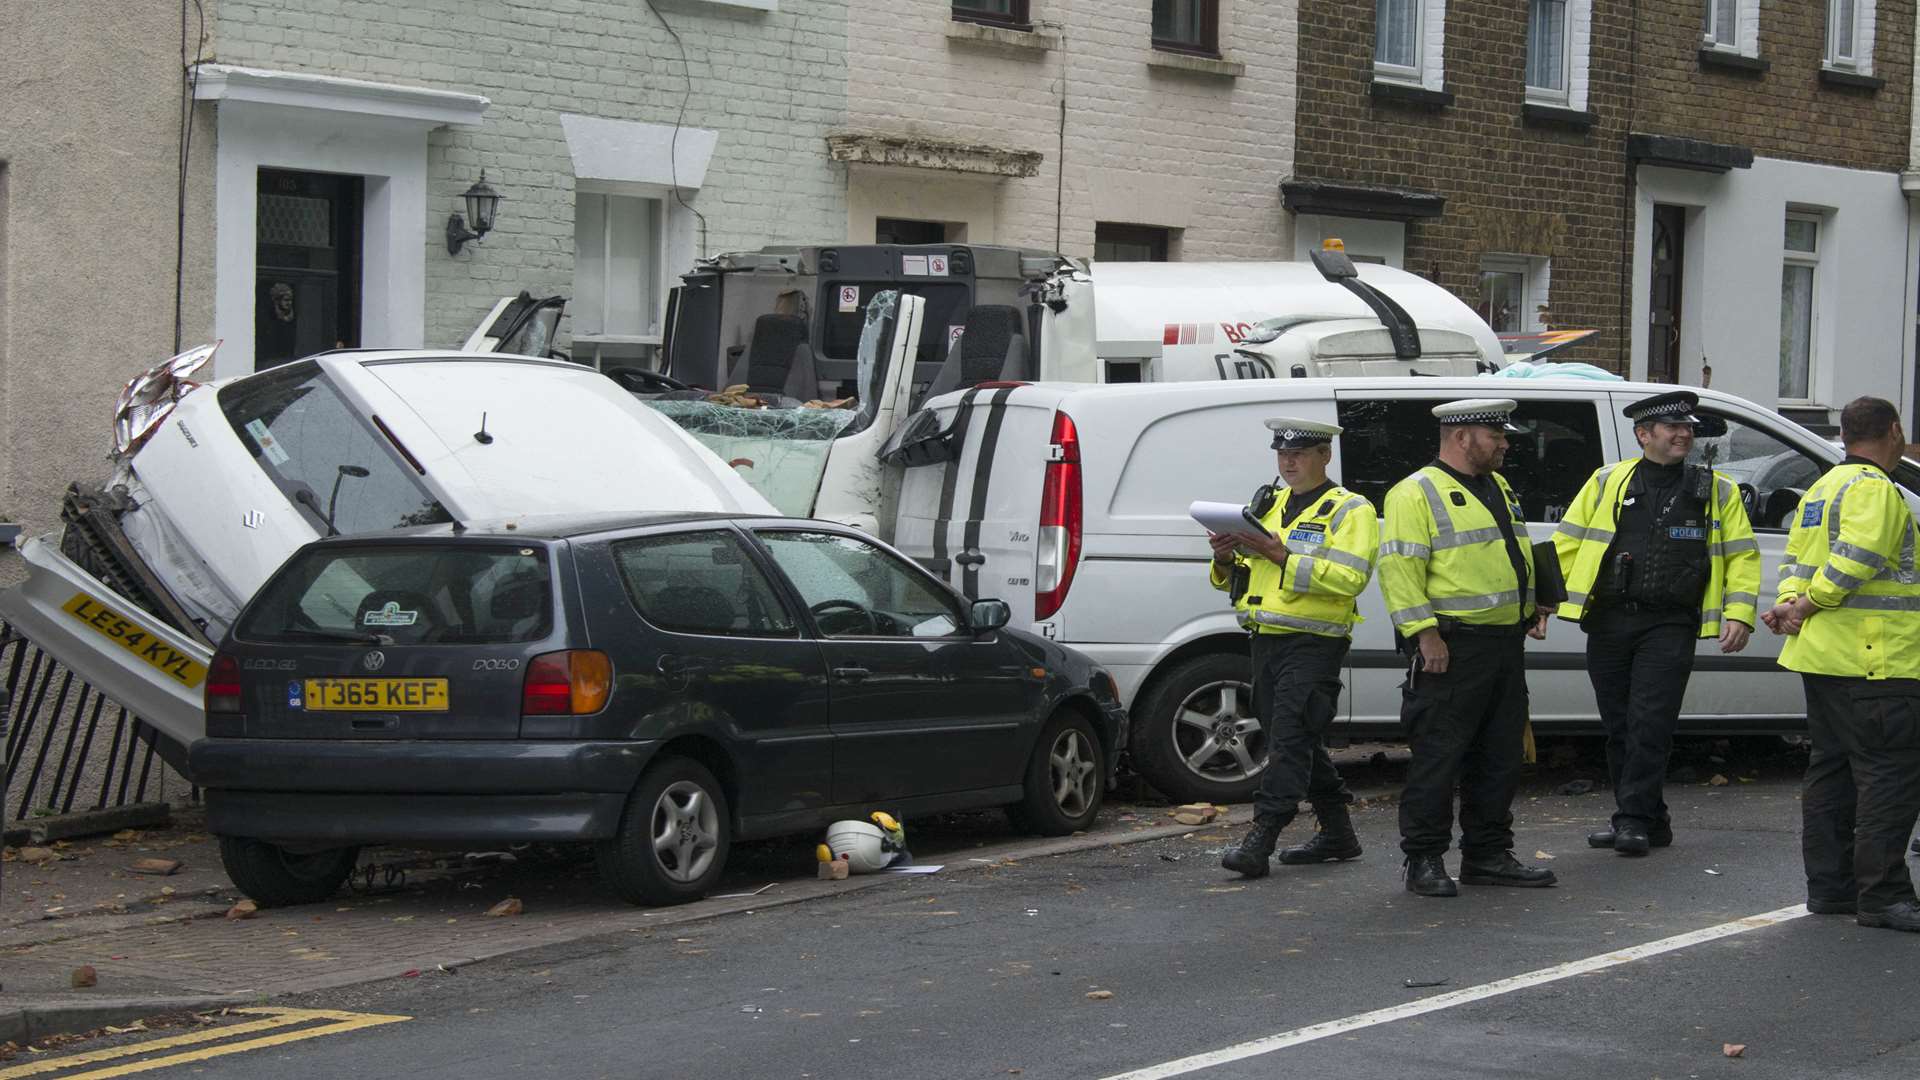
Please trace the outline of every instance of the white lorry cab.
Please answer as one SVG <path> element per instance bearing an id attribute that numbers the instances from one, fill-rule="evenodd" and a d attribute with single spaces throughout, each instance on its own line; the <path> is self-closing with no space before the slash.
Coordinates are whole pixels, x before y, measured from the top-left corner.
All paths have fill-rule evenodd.
<path id="1" fill-rule="evenodd" d="M 906 448 L 893 541 L 968 596 L 1007 600 L 1015 622 L 1087 654 L 1113 674 L 1131 714 L 1130 751 L 1135 769 L 1175 800 L 1244 798 L 1256 784 L 1266 753 L 1250 698 L 1248 645 L 1226 595 L 1208 584 L 1206 536 L 1186 512 L 1193 500 L 1246 502 L 1260 484 L 1277 483 L 1264 418 L 1281 414 L 1338 423 L 1344 430 L 1333 446 L 1331 477 L 1380 504 L 1390 486 L 1434 458 L 1439 433 L 1430 408 L 1461 397 L 1511 397 L 1520 403 L 1503 473 L 1519 495 L 1532 539 L 1544 541 L 1595 467 L 1640 453 L 1622 406 L 1667 387 L 1583 379 L 1371 378 L 1092 387 L 1048 384 L 977 388 L 930 402 L 922 436 Z M 1791 514 L 1808 484 L 1843 457 L 1841 448 L 1769 410 L 1724 394 L 1702 390 L 1698 412 L 1726 420 L 1727 434 L 1697 440 L 1693 460 L 1713 465 L 1738 483 L 1762 548 L 1762 599 L 1773 596 Z M 1780 640 L 1762 631 L 1744 653 L 1726 656 L 1702 641 L 1683 708 L 1682 727 L 1695 732 L 1761 733 L 1804 729 L 1796 678 L 1775 666 Z M 1403 667 L 1376 579 L 1363 594 L 1332 738 L 1398 735 Z M 1579 628 L 1556 620 L 1546 641 L 1527 643 L 1532 720 L 1542 733 L 1599 730 Z M 1895 476 L 1919 509 L 1920 467 L 1904 462 Z"/>
<path id="2" fill-rule="evenodd" d="M 1106 263 L 1092 268 L 1048 252 L 989 246 L 850 245 L 839 247 L 774 247 L 707 260 L 672 291 L 659 371 L 615 367 L 607 373 L 696 435 L 784 512 L 832 519 L 885 533 L 889 493 L 877 465 L 877 451 L 924 400 L 985 384 L 1037 381 L 1083 384 L 1469 374 L 1496 370 L 1503 353 L 1494 332 L 1470 308 L 1431 282 L 1388 266 L 1352 263 L 1341 250 L 1316 251 L 1310 263 Z M 508 307 L 499 313 L 500 335 L 513 334 Z"/>

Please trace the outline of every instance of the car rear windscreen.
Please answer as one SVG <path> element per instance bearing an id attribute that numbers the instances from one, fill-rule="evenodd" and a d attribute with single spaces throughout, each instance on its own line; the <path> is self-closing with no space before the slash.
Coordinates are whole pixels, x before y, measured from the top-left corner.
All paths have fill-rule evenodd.
<path id="1" fill-rule="evenodd" d="M 542 548 L 462 544 L 369 547 L 330 545 L 304 550 L 273 578 L 246 611 L 234 634 L 249 642 L 297 643 L 332 641 L 373 644 L 491 644 L 539 640 L 551 633 L 553 601 L 547 552 Z"/>

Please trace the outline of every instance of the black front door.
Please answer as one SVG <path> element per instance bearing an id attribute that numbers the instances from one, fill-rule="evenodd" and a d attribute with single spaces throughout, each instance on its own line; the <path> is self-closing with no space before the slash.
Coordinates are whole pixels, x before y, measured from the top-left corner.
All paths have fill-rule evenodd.
<path id="1" fill-rule="evenodd" d="M 263 369 L 327 349 L 360 345 L 361 250 L 363 181 L 362 177 L 263 169 L 257 174 L 255 368 Z"/>
<path id="2" fill-rule="evenodd" d="M 957 600 L 924 573 L 876 546 L 844 534 L 766 528 L 755 533 L 809 609 L 829 672 L 834 752 L 834 803 L 861 804 L 1018 784 L 1031 741 L 1040 683 L 1026 657 L 998 633 L 977 638 L 967 630 Z"/>
<path id="3" fill-rule="evenodd" d="M 1680 370 L 1681 296 L 1684 263 L 1685 207 L 1655 204 L 1651 244 L 1650 327 L 1648 358 L 1648 382 L 1677 383 Z"/>

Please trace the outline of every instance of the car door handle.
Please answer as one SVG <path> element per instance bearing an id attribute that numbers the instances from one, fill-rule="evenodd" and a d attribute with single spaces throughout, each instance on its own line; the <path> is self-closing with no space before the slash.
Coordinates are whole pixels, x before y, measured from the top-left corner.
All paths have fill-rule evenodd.
<path id="1" fill-rule="evenodd" d="M 857 681 L 867 677 L 872 673 L 869 669 L 862 667 L 835 667 L 831 670 L 835 678 L 844 679 L 850 681 Z"/>
<path id="2" fill-rule="evenodd" d="M 955 561 L 961 565 L 970 567 L 982 565 L 986 560 L 986 555 L 976 550 L 970 549 L 955 556 Z"/>
<path id="3" fill-rule="evenodd" d="M 703 670 L 708 666 L 704 660 L 668 654 L 660 657 L 656 664 L 656 669 L 660 674 L 670 676 L 683 675 Z"/>

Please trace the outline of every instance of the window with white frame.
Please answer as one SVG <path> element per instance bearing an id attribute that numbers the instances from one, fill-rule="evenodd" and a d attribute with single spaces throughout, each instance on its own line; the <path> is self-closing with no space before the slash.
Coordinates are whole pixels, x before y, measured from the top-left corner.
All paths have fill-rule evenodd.
<path id="1" fill-rule="evenodd" d="M 1476 310 L 1496 333 L 1519 333 L 1545 329 L 1542 317 L 1549 293 L 1550 260 L 1540 257 L 1506 254 L 1488 254 L 1482 258 L 1480 273 L 1480 296 Z"/>
<path id="2" fill-rule="evenodd" d="M 1569 100 L 1571 85 L 1569 0 L 1529 0 L 1525 74 L 1528 99 L 1564 105 Z"/>
<path id="3" fill-rule="evenodd" d="M 572 337 L 576 343 L 603 347 L 590 352 L 634 356 L 637 346 L 658 345 L 662 326 L 661 277 L 664 208 L 662 199 L 596 188 L 583 181 L 576 195 L 576 242 L 573 302 L 568 306 L 572 319 Z"/>
<path id="4" fill-rule="evenodd" d="M 1874 35 L 1875 9 L 1874 0 L 1827 0 L 1827 27 L 1825 61 L 1828 67 L 1864 73 L 1871 70 Z"/>
<path id="5" fill-rule="evenodd" d="M 1708 46 L 1725 49 L 1737 50 L 1739 45 L 1740 0 L 1706 0 L 1703 39 Z"/>
<path id="6" fill-rule="evenodd" d="M 1420 81 L 1422 73 L 1422 32 L 1424 0 L 1376 0 L 1375 68 L 1377 73 L 1411 81 Z"/>
<path id="7" fill-rule="evenodd" d="M 1785 222 L 1781 298 L 1778 396 L 1783 401 L 1812 401 L 1815 353 L 1814 343 L 1817 324 L 1817 290 L 1820 255 L 1821 218 L 1812 214 L 1788 213 Z"/>

